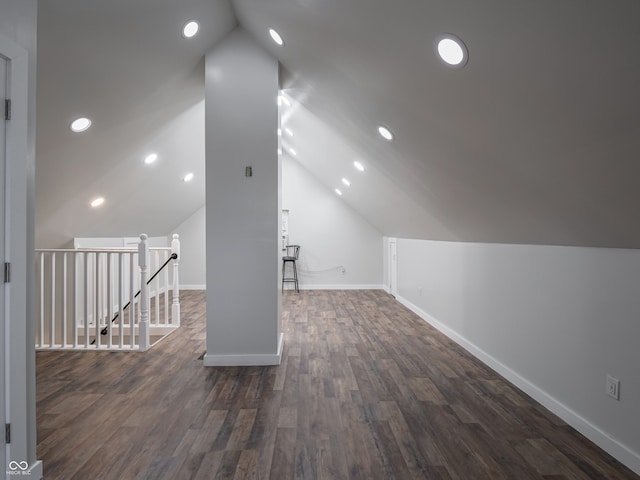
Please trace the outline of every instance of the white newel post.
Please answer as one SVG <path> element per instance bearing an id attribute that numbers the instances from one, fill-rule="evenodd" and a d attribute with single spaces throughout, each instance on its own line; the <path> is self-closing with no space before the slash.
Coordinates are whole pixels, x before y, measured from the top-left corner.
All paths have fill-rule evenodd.
<path id="1" fill-rule="evenodd" d="M 172 253 L 177 255 L 173 263 L 173 290 L 172 309 L 171 324 L 177 327 L 180 326 L 180 313 L 179 290 L 179 272 L 180 250 L 180 242 L 178 234 L 174 234 L 171 245 Z"/>
<path id="2" fill-rule="evenodd" d="M 143 351 L 148 349 L 150 342 L 149 319 L 149 294 L 147 282 L 148 252 L 147 240 L 148 236 L 145 234 L 141 234 L 138 252 L 138 261 L 140 269 L 140 286 L 141 290 L 140 309 L 139 336 L 139 350 Z M 133 336 L 133 327 L 131 333 Z"/>

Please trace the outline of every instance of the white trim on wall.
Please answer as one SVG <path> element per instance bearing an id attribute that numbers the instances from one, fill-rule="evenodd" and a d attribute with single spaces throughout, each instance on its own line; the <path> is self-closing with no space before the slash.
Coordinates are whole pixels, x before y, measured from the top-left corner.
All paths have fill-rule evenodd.
<path id="1" fill-rule="evenodd" d="M 299 290 L 383 290 L 385 289 L 383 285 L 375 284 L 323 284 L 317 285 L 311 284 L 313 285 L 299 285 Z M 290 288 L 286 288 L 285 292 L 291 289 Z"/>

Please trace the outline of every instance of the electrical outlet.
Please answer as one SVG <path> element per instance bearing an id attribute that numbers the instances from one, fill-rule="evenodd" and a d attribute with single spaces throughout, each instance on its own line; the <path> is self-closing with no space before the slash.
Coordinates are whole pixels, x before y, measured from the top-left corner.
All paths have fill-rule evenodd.
<path id="1" fill-rule="evenodd" d="M 606 380 L 606 393 L 611 397 L 617 400 L 621 399 L 620 398 L 620 380 L 615 378 L 610 375 L 607 375 Z"/>

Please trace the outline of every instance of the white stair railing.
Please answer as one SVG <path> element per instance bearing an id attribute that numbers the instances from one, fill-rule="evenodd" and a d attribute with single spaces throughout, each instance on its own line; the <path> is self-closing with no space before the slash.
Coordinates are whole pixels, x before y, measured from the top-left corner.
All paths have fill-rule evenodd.
<path id="1" fill-rule="evenodd" d="M 178 280 L 178 257 L 180 248 L 178 235 L 174 235 L 171 247 L 148 247 L 146 235 L 141 235 L 141 241 L 137 248 L 79 249 L 36 249 L 39 318 L 36 330 L 36 349 L 81 349 L 144 350 L 150 347 L 154 340 L 173 331 L 180 323 L 180 314 Z M 158 273 L 159 268 L 174 260 L 174 269 L 164 268 Z M 146 278 L 150 272 L 157 272 L 147 286 Z M 172 298 L 171 309 L 169 301 L 170 290 Z"/>

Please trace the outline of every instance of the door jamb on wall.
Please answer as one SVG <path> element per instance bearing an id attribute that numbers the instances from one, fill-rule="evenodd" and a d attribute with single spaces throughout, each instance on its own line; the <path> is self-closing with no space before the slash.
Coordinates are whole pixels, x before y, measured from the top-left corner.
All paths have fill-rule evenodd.
<path id="1" fill-rule="evenodd" d="M 35 393 L 35 346 L 30 304 L 33 258 L 33 178 L 32 165 L 34 153 L 30 149 L 29 131 L 35 121 L 29 114 L 34 111 L 29 94 L 34 88 L 31 82 L 35 80 L 29 75 L 30 59 L 28 51 L 0 34 L 0 53 L 8 60 L 7 91 L 12 101 L 11 120 L 6 123 L 5 149 L 5 180 L 7 187 L 5 194 L 5 261 L 14 263 L 11 281 L 5 288 L 5 308 L 9 313 L 6 323 L 6 343 L 10 348 L 5 349 L 5 405 L 6 422 L 11 422 L 11 442 L 7 447 L 7 460 L 18 462 L 22 475 L 28 474 L 35 478 L 42 478 L 42 462 L 36 460 Z M 20 466 L 26 461 L 29 465 L 26 470 Z"/>

